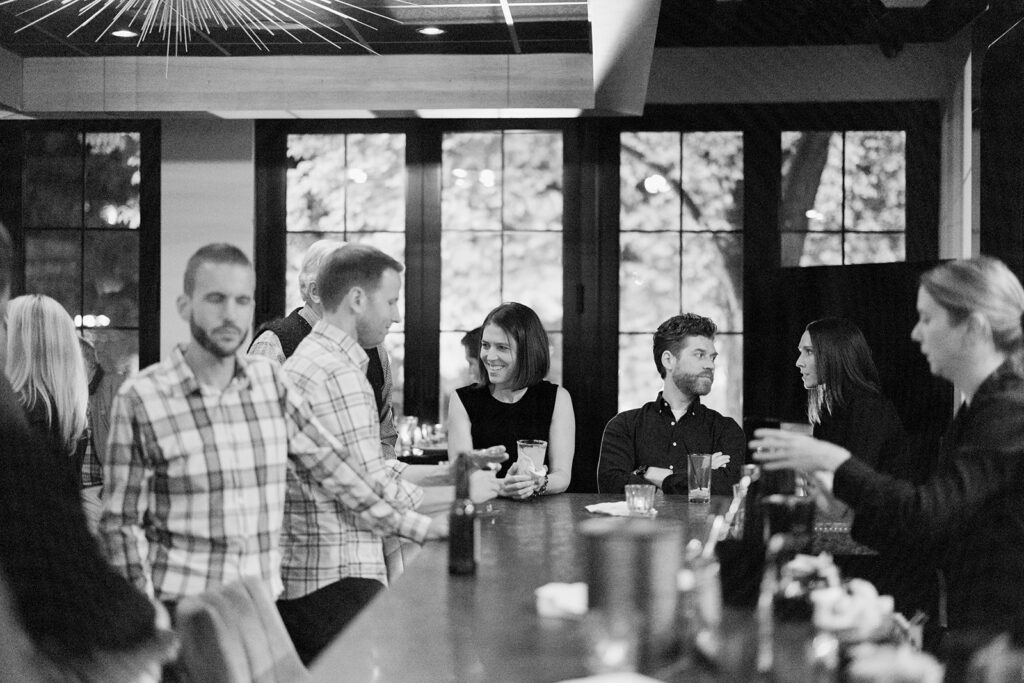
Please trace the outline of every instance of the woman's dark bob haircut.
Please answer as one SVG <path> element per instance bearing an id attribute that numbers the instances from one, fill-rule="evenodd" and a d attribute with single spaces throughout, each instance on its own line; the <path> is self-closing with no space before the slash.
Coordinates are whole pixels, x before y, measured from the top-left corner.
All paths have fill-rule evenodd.
<path id="1" fill-rule="evenodd" d="M 535 385 L 544 379 L 550 368 L 550 359 L 548 338 L 539 318 L 533 309 L 516 302 L 507 302 L 501 304 L 488 313 L 481 328 L 483 331 L 490 324 L 497 325 L 516 343 L 516 363 L 514 375 L 512 379 L 512 389 L 516 390 Z M 478 359 L 480 376 L 487 385 L 491 385 L 483 359 Z"/>

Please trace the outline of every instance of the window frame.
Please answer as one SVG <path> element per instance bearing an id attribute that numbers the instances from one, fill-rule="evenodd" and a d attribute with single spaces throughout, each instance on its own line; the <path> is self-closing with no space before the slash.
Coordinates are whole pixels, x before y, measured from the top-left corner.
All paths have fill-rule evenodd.
<path id="1" fill-rule="evenodd" d="M 78 134 L 124 132 L 138 132 L 140 136 L 140 225 L 137 232 L 139 241 L 138 316 L 138 344 L 140 369 L 160 360 L 160 252 L 161 236 L 160 213 L 161 128 L 159 120 L 141 119 L 110 119 L 106 120 L 71 119 L 67 120 L 40 120 L 3 122 L 0 126 L 0 189 L 0 220 L 10 231 L 15 257 L 12 273 L 11 297 L 25 293 L 25 229 L 22 218 L 23 196 L 24 134 L 28 132 L 73 132 Z M 68 229 L 84 234 L 88 230 L 100 230 L 83 226 Z M 110 329 L 132 330 L 128 326 Z"/>
<path id="2" fill-rule="evenodd" d="M 407 203 L 406 208 L 406 412 L 427 418 L 438 415 L 440 305 L 441 145 L 444 132 L 520 129 L 561 129 L 563 133 L 563 383 L 573 398 L 577 421 L 577 445 L 571 491 L 596 491 L 596 467 L 604 425 L 618 410 L 619 135 L 625 130 L 742 131 L 744 148 L 743 243 L 743 333 L 745 340 L 769 338 L 773 333 L 770 311 L 760 311 L 778 277 L 780 250 L 778 218 L 781 183 L 781 131 L 786 130 L 874 130 L 907 129 L 907 261 L 925 261 L 937 258 L 941 143 L 940 103 L 917 101 L 765 105 L 648 105 L 643 117 L 515 120 L 507 119 L 453 120 L 394 119 L 341 121 L 256 121 L 256 211 L 257 323 L 280 315 L 284 308 L 286 188 L 286 134 L 295 133 L 405 132 L 406 136 Z M 764 390 L 780 382 L 755 344 L 743 343 L 743 416 L 759 414 L 771 401 Z"/>

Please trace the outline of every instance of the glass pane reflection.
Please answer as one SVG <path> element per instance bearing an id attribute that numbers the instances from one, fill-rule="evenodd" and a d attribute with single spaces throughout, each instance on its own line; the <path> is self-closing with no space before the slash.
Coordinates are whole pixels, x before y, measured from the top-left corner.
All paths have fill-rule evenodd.
<path id="1" fill-rule="evenodd" d="M 742 331 L 742 261 L 742 235 L 735 233 L 683 233 L 682 269 L 683 275 L 681 311 L 698 313 L 714 320 L 720 331 Z"/>
<path id="2" fill-rule="evenodd" d="M 695 132 L 683 134 L 683 162 L 682 187 L 686 195 L 682 217 L 683 230 L 737 231 L 743 229 L 742 192 L 744 172 L 743 159 L 743 132 L 727 132 Z"/>
<path id="3" fill-rule="evenodd" d="M 140 206 L 141 160 L 140 133 L 113 132 L 109 133 L 86 133 L 85 185 L 84 206 L 85 226 L 92 228 L 116 227 L 138 229 L 141 223 Z"/>
<path id="4" fill-rule="evenodd" d="M 138 331 L 104 329 L 100 328 L 83 328 L 80 333 L 87 339 L 93 343 L 96 349 L 99 362 L 106 372 L 113 372 L 128 375 L 136 374 L 139 369 Z"/>
<path id="5" fill-rule="evenodd" d="M 348 134 L 347 139 L 347 162 L 344 176 L 347 195 L 347 232 L 364 231 L 392 231 L 401 232 L 405 230 L 405 135 L 386 134 Z"/>
<path id="6" fill-rule="evenodd" d="M 501 235 L 497 233 L 450 232 L 442 233 L 441 246 L 442 271 L 441 276 L 440 327 L 444 330 L 471 329 L 481 324 L 487 313 L 501 302 Z"/>
<path id="7" fill-rule="evenodd" d="M 562 183 L 563 176 L 562 159 L 562 136 L 560 132 L 505 132 L 504 137 L 503 182 L 504 198 L 503 223 L 506 229 L 523 230 L 561 230 L 563 202 Z"/>
<path id="8" fill-rule="evenodd" d="M 681 217 L 680 176 L 680 132 L 625 132 L 620 135 L 620 231 L 646 231 L 679 230 Z"/>
<path id="9" fill-rule="evenodd" d="M 139 252 L 138 233 L 122 231 L 111 232 L 99 231 L 86 231 L 84 257 L 85 271 L 83 315 L 102 316 L 105 324 L 117 327 L 134 327 L 138 325 Z"/>
<path id="10" fill-rule="evenodd" d="M 502 136 L 501 132 L 445 133 L 442 145 L 442 230 L 500 230 L 502 226 Z"/>
<path id="11" fill-rule="evenodd" d="M 60 228 L 77 228 L 82 226 L 82 139 L 80 133 L 51 131 L 41 132 L 30 131 L 24 134 L 23 201 L 23 224 L 25 228 L 47 227 Z"/>
<path id="12" fill-rule="evenodd" d="M 619 308 L 620 314 L 619 329 L 623 332 L 653 332 L 659 323 L 680 311 L 680 242 L 678 233 L 621 233 L 620 238 L 620 297 Z"/>
<path id="13" fill-rule="evenodd" d="M 72 317 L 82 313 L 81 290 L 81 276 L 82 270 L 81 259 L 82 241 L 81 232 L 74 230 L 66 231 L 28 231 L 25 236 L 25 288 L 27 293 L 36 293 L 48 295 L 61 303 Z"/>
<path id="14" fill-rule="evenodd" d="M 546 329 L 560 330 L 562 326 L 563 307 L 562 276 L 562 233 L 505 232 L 503 255 L 503 301 L 516 301 L 532 308 L 537 314 Z"/>
<path id="15" fill-rule="evenodd" d="M 846 133 L 845 162 L 845 226 L 847 230 L 866 231 L 888 231 L 905 229 L 905 131 L 852 131 Z"/>
<path id="16" fill-rule="evenodd" d="M 905 261 L 905 233 L 855 233 L 847 232 L 844 237 L 845 249 L 845 262 L 851 264 L 881 263 L 900 262 Z"/>
<path id="17" fill-rule="evenodd" d="M 345 232 L 345 209 L 346 195 L 345 191 L 346 165 L 344 135 L 289 135 L 287 142 L 289 167 L 287 173 L 287 231 L 318 231 Z"/>

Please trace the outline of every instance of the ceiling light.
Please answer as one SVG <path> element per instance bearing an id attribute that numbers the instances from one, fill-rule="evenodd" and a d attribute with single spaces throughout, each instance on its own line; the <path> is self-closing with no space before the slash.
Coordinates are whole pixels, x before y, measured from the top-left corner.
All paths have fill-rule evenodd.
<path id="1" fill-rule="evenodd" d="M 417 29 L 417 32 L 423 35 L 428 36 L 436 36 L 444 34 L 446 32 L 444 30 L 438 27 L 428 26 Z"/>
<path id="2" fill-rule="evenodd" d="M 121 29 L 111 32 L 112 36 L 120 38 L 134 38 L 138 36 L 137 32 L 127 29 Z"/>
<path id="3" fill-rule="evenodd" d="M 172 44 L 176 55 L 180 45 L 187 52 L 189 43 L 195 42 L 196 34 L 209 37 L 211 27 L 240 29 L 260 50 L 270 51 L 264 38 L 282 32 L 300 43 L 304 42 L 297 31 L 305 30 L 320 40 L 340 49 L 345 42 L 358 45 L 372 54 L 378 54 L 362 42 L 328 24 L 321 14 L 325 12 L 344 20 L 370 28 L 375 28 L 353 14 L 358 11 L 379 19 L 403 23 L 384 14 L 360 6 L 349 0 L 102 0 L 61 0 L 55 9 L 48 0 L 33 4 L 30 0 L 0 0 L 0 6 L 13 6 L 17 3 L 32 5 L 15 13 L 27 21 L 16 33 L 42 23 L 59 12 L 65 11 L 78 17 L 78 25 L 68 33 L 68 38 L 87 26 L 101 26 L 106 17 L 111 19 L 96 40 L 109 32 L 119 37 L 135 37 L 141 34 L 140 43 L 154 33 L 165 37 L 170 56 Z M 126 14 L 131 16 L 132 33 L 111 30 Z M 41 13 L 37 18 L 30 18 L 33 13 Z"/>

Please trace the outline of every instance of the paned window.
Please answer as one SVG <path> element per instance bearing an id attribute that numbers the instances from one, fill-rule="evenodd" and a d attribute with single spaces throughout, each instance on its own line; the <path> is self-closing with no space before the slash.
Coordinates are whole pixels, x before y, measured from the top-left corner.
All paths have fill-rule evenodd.
<path id="1" fill-rule="evenodd" d="M 809 266 L 899 262 L 905 260 L 906 202 L 906 133 L 902 131 L 782 132 L 782 193 L 780 205 L 781 259 L 782 266 Z"/>
<path id="2" fill-rule="evenodd" d="M 451 391 L 468 383 L 468 370 L 461 340 L 465 333 L 481 325 L 487 313 L 501 302 L 516 301 L 535 309 L 548 334 L 551 356 L 550 381 L 561 382 L 563 300 L 562 302 L 563 182 L 562 133 L 557 131 L 509 131 L 461 132 L 444 134 L 442 153 L 442 200 L 440 350 L 440 406 L 444 412 Z"/>
<path id="3" fill-rule="evenodd" d="M 69 128 L 60 130 L 29 129 L 24 132 L 21 211 L 25 250 L 25 292 L 45 294 L 59 301 L 72 316 L 79 331 L 96 346 L 100 363 L 108 371 L 131 373 L 139 369 L 139 296 L 141 204 L 141 135 L 137 132 L 91 132 Z"/>
<path id="4" fill-rule="evenodd" d="M 652 335 L 661 322 L 684 311 L 709 317 L 718 325 L 716 377 L 711 393 L 702 401 L 724 414 L 740 420 L 742 416 L 742 391 L 743 137 L 741 132 L 696 132 L 656 131 L 648 132 L 625 132 L 620 135 L 620 219 L 618 405 L 619 411 L 638 407 L 654 398 L 662 386 L 652 355 Z"/>
<path id="5" fill-rule="evenodd" d="M 405 261 L 406 190 L 405 135 L 397 133 L 293 134 L 287 136 L 287 236 L 286 313 L 303 306 L 298 284 L 298 274 L 304 254 L 311 244 L 325 238 L 372 245 L 401 262 Z M 393 404 L 400 414 L 403 403 L 405 334 L 403 322 L 392 326 L 385 342 L 390 358 L 394 383 Z M 405 296 L 403 287 L 398 307 L 404 318 Z"/>

